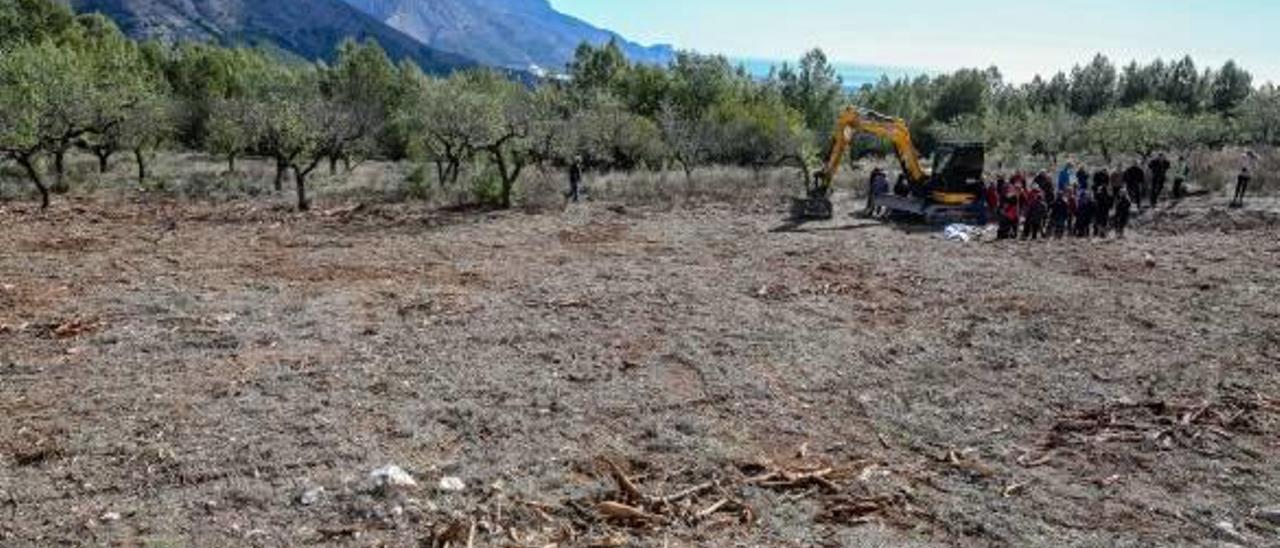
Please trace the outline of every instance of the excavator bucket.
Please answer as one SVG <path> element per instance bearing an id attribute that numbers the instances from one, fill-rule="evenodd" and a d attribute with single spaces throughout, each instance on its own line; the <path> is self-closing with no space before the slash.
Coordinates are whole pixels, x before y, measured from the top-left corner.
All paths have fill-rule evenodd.
<path id="1" fill-rule="evenodd" d="M 833 218 L 834 207 L 830 199 L 826 197 L 819 197 L 815 198 L 793 199 L 792 210 L 792 217 L 796 220 L 828 220 Z"/>
<path id="2" fill-rule="evenodd" d="M 834 208 L 830 198 L 831 188 L 825 172 L 819 171 L 807 182 L 807 198 L 794 198 L 792 202 L 792 209 L 791 214 L 793 219 L 798 221 L 819 220 L 827 220 L 833 218 Z"/>

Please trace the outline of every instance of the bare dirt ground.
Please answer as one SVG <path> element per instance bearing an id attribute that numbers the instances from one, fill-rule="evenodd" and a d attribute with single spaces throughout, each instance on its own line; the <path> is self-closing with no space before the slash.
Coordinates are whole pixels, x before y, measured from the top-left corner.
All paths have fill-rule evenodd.
<path id="1" fill-rule="evenodd" d="M 394 205 L 297 215 L 245 201 L 209 206 L 79 199 L 40 215 L 10 203 L 0 216 L 0 545 L 245 546 L 475 546 L 1274 545 L 1280 542 L 1280 518 L 1266 511 L 1280 501 L 1280 215 L 1197 202 L 1145 217 L 1128 241 L 1032 243 L 947 243 L 932 233 L 852 220 L 777 232 L 785 208 L 697 207 L 661 211 L 593 204 L 552 213 L 444 213 Z M 368 473 L 391 462 L 409 471 L 418 487 L 377 486 Z M 462 479 L 462 491 L 440 489 L 444 477 Z"/>

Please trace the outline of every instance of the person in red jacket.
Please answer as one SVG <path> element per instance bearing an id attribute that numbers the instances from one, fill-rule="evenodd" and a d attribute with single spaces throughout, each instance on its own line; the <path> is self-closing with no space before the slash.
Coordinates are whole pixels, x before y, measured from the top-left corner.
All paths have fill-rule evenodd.
<path id="1" fill-rule="evenodd" d="M 997 217 L 1000 196 L 998 184 L 992 182 L 988 182 L 985 188 L 985 196 L 987 208 L 987 218 L 989 219 Z"/>
<path id="2" fill-rule="evenodd" d="M 1001 200 L 999 215 L 1000 224 L 997 239 L 1016 239 L 1018 235 L 1019 222 L 1020 216 L 1020 196 L 1017 187 L 1011 184 L 1006 184 Z"/>

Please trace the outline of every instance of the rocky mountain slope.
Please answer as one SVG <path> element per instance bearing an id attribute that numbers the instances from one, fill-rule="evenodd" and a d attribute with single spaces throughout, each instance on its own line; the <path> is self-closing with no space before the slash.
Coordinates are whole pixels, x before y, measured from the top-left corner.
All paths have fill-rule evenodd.
<path id="1" fill-rule="evenodd" d="M 101 12 L 116 21 L 127 34 L 136 38 L 156 38 L 173 41 L 186 39 L 231 44 L 261 46 L 279 49 L 309 60 L 330 58 L 344 39 L 376 39 L 393 59 L 411 58 L 428 71 L 442 72 L 475 64 L 464 56 L 434 49 L 339 0 L 71 0 L 69 4 L 79 12 Z"/>
<path id="2" fill-rule="evenodd" d="M 344 0 L 349 4 L 436 49 L 457 53 L 485 64 L 522 70 L 536 67 L 553 72 L 562 71 L 573 55 L 574 50 L 583 42 L 602 44 L 617 38 L 627 56 L 636 62 L 664 63 L 674 55 L 670 46 L 643 46 L 626 40 L 616 34 L 555 10 L 548 0 Z"/>

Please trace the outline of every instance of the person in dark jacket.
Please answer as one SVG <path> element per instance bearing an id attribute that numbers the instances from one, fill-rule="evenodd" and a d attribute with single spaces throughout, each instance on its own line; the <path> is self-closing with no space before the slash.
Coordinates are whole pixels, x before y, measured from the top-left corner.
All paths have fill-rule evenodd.
<path id="1" fill-rule="evenodd" d="M 1040 189 L 1043 197 L 1046 203 L 1051 203 L 1056 195 L 1054 183 L 1051 176 L 1045 171 L 1040 171 L 1034 179 L 1035 186 Z"/>
<path id="2" fill-rule="evenodd" d="M 1075 222 L 1075 236 L 1081 238 L 1086 238 L 1091 235 L 1092 225 L 1094 214 L 1094 204 L 1092 195 L 1087 191 L 1081 189 L 1077 202 L 1077 210 Z"/>
<path id="3" fill-rule="evenodd" d="M 1236 208 L 1242 208 L 1245 204 L 1245 199 L 1249 185 L 1252 179 L 1252 175 L 1248 167 L 1242 167 L 1238 177 L 1233 199 L 1231 203 L 1231 207 Z"/>
<path id="4" fill-rule="evenodd" d="M 1128 225 L 1132 207 L 1132 203 L 1126 190 L 1120 190 L 1116 203 L 1115 209 L 1114 222 L 1117 238 L 1125 238 L 1125 231 Z"/>
<path id="5" fill-rule="evenodd" d="M 911 193 L 911 187 L 906 174 L 901 172 L 893 188 L 893 192 L 896 196 L 903 197 L 908 197 Z"/>
<path id="6" fill-rule="evenodd" d="M 1087 168 L 1082 165 L 1076 172 L 1078 190 L 1087 191 L 1090 185 L 1090 174 Z"/>
<path id="7" fill-rule="evenodd" d="M 1111 179 L 1108 169 L 1104 167 L 1105 168 L 1098 169 L 1093 176 L 1092 183 L 1095 188 L 1102 187 L 1110 187 Z"/>
<path id="8" fill-rule="evenodd" d="M 1131 201 L 1140 208 L 1142 204 L 1140 200 L 1142 189 L 1145 183 L 1146 175 L 1142 168 L 1135 162 L 1123 173 L 1123 181 Z"/>
<path id="9" fill-rule="evenodd" d="M 1050 207 L 1049 220 L 1050 231 L 1046 236 L 1050 235 L 1055 239 L 1062 239 L 1067 229 L 1067 225 L 1070 214 L 1066 193 L 1058 193 Z"/>
<path id="10" fill-rule="evenodd" d="M 1151 174 L 1150 203 L 1152 208 L 1155 208 L 1166 184 L 1169 171 L 1172 166 L 1165 154 L 1161 153 L 1147 165 Z"/>
<path id="11" fill-rule="evenodd" d="M 1108 234 L 1110 218 L 1110 214 L 1113 203 L 1109 190 L 1109 185 L 1099 184 L 1095 183 L 1093 224 L 1095 237 L 1106 238 Z"/>
<path id="12" fill-rule="evenodd" d="M 1067 204 L 1068 211 L 1066 231 L 1068 235 L 1074 234 L 1074 228 L 1078 210 L 1078 200 L 1079 194 L 1073 183 L 1064 194 Z"/>
<path id="13" fill-rule="evenodd" d="M 884 207 L 875 206 L 875 201 L 878 197 L 886 195 L 890 192 L 890 187 L 887 174 L 882 168 L 875 168 L 870 175 L 866 211 L 867 215 L 874 217 L 880 217 L 884 212 Z"/>
<path id="14" fill-rule="evenodd" d="M 575 203 L 580 201 L 581 186 L 583 175 L 582 169 L 580 161 L 575 159 L 570 166 L 568 174 L 569 178 L 569 189 L 565 197 Z"/>
<path id="15" fill-rule="evenodd" d="M 1042 232 L 1047 214 L 1047 208 L 1040 189 L 1036 188 L 1032 188 L 1027 194 L 1026 217 L 1023 226 L 1023 240 L 1038 240 Z"/>

